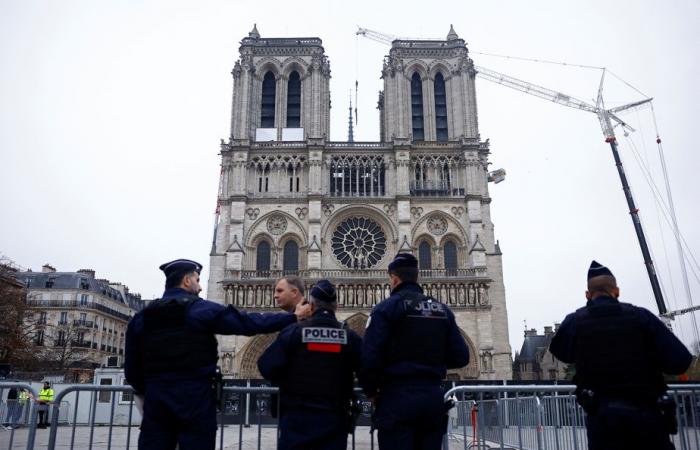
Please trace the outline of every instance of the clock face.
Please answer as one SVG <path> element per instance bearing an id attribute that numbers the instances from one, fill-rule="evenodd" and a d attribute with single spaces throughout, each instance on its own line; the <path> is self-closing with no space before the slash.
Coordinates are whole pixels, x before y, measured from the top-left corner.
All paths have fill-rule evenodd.
<path id="1" fill-rule="evenodd" d="M 374 267 L 384 256 L 386 252 L 386 239 L 384 231 L 376 222 L 368 218 L 355 216 L 347 219 L 338 225 L 333 234 L 331 241 L 331 246 L 336 259 L 344 266 L 354 269 L 366 269 Z"/>

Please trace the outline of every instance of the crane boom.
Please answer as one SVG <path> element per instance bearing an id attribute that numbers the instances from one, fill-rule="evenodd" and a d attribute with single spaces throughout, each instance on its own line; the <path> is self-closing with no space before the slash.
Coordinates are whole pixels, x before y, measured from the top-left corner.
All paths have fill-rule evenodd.
<path id="1" fill-rule="evenodd" d="M 603 69 L 598 91 L 596 106 L 568 95 L 482 67 L 474 66 L 477 76 L 504 86 L 568 107 L 594 113 L 598 117 L 605 140 L 610 146 L 633 224 L 639 243 L 647 272 L 660 315 L 664 316 L 667 312 L 661 288 L 641 224 L 637 208 L 634 201 L 618 151 L 613 122 L 625 129 L 631 131 L 635 131 L 614 113 L 640 107 L 652 101 L 650 98 L 606 110 L 603 99 L 603 86 L 605 75 L 605 69 Z M 399 38 L 387 34 L 359 27 L 355 35 L 360 35 L 384 44 L 390 44 Z"/>

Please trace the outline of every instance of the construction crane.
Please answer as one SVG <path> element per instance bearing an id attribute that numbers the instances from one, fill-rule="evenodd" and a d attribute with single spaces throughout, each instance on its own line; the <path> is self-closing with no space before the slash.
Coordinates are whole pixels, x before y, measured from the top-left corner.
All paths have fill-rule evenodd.
<path id="1" fill-rule="evenodd" d="M 599 86 L 596 104 L 594 105 L 571 96 L 482 67 L 474 66 L 477 75 L 487 80 L 564 106 L 589 112 L 597 115 L 605 140 L 610 146 L 633 224 L 641 249 L 650 283 L 660 316 L 669 318 L 668 313 L 661 288 L 642 227 L 637 208 L 635 204 L 619 154 L 617 141 L 614 131 L 615 126 L 620 126 L 626 132 L 635 130 L 616 115 L 616 113 L 641 107 L 651 102 L 651 98 L 605 110 L 603 98 L 603 85 L 605 77 L 605 70 L 603 70 Z M 406 40 L 369 29 L 358 27 L 356 34 L 390 46 L 394 40 Z M 684 312 L 676 312 L 675 316 Z"/>

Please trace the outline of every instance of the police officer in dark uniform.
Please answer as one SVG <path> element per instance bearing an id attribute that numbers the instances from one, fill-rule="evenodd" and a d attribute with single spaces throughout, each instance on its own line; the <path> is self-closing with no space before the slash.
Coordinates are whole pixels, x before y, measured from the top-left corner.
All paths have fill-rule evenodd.
<path id="1" fill-rule="evenodd" d="M 439 449 L 447 426 L 447 409 L 443 399 L 442 381 L 446 375 L 446 369 L 466 366 L 469 361 L 468 348 L 449 308 L 435 299 L 424 295 L 421 287 L 417 284 L 418 274 L 418 262 L 412 254 L 399 253 L 389 265 L 391 296 L 374 307 L 368 320 L 362 346 L 362 376 L 360 380 L 365 393 L 374 403 L 373 425 L 378 431 L 379 449 L 412 450 L 423 449 L 428 450 Z"/>
<path id="2" fill-rule="evenodd" d="M 361 339 L 357 334 L 336 320 L 334 312 L 337 307 L 335 287 L 326 280 L 321 280 L 310 291 L 310 302 L 313 312 L 311 318 L 285 328 L 259 359 L 258 366 L 262 375 L 280 388 L 279 450 L 338 450 L 346 448 L 350 417 L 350 400 L 352 395 L 354 375 L 359 370 Z"/>
<path id="3" fill-rule="evenodd" d="M 565 318 L 552 340 L 549 351 L 564 363 L 575 364 L 576 373 L 574 380 L 577 387 L 577 399 L 586 412 L 587 433 L 590 450 L 630 449 L 666 450 L 675 448 L 669 438 L 675 424 L 675 406 L 665 394 L 667 388 L 662 374 L 682 374 L 687 370 L 693 358 L 685 347 L 659 319 L 646 309 L 618 301 L 620 291 L 611 270 L 593 260 L 588 271 L 587 304 Z"/>
<path id="4" fill-rule="evenodd" d="M 277 331 L 309 315 L 310 307 L 301 305 L 294 313 L 264 314 L 240 312 L 232 306 L 226 306 L 200 298 L 199 275 L 203 266 L 193 261 L 180 259 L 159 266 L 166 276 L 166 288 L 162 298 L 155 300 L 131 319 L 126 332 L 125 377 L 137 393 L 145 396 L 139 444 L 139 449 L 174 449 L 178 443 L 180 450 L 203 449 L 215 449 L 216 407 L 214 379 L 218 357 L 216 334 L 236 334 L 249 336 Z"/>

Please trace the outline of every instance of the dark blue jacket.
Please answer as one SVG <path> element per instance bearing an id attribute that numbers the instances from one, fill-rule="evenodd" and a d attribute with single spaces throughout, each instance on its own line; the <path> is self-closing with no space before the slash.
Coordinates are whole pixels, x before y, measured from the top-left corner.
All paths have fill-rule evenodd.
<path id="1" fill-rule="evenodd" d="M 290 369 L 293 357 L 298 354 L 297 349 L 303 345 L 301 331 L 303 327 L 315 322 L 317 324 L 312 326 L 323 326 L 323 323 L 338 323 L 333 312 L 328 310 L 316 310 L 311 318 L 287 327 L 281 331 L 277 338 L 265 351 L 258 360 L 258 367 L 263 377 L 272 381 L 275 385 L 283 386 L 290 376 Z M 347 330 L 347 347 L 343 350 L 346 360 L 344 367 L 358 375 L 360 365 L 361 337 L 351 330 Z M 309 386 L 319 383 L 327 385 L 329 380 L 316 380 L 309 378 Z M 339 391 L 343 389 L 343 379 L 331 380 L 337 385 L 335 390 Z M 322 403 L 327 400 L 321 396 L 313 400 Z M 282 403 L 286 400 L 283 394 Z M 346 374 L 351 377 L 351 373 Z"/>
<path id="2" fill-rule="evenodd" d="M 645 308 L 630 305 L 637 316 L 645 334 L 651 338 L 649 341 L 653 347 L 649 349 L 649 354 L 656 358 L 660 371 L 666 374 L 682 374 L 687 370 L 692 361 L 692 356 L 683 343 L 653 314 Z M 566 363 L 574 363 L 576 359 L 576 311 L 566 316 L 553 338 L 550 345 L 550 352 L 558 359 Z M 612 297 L 604 296 L 589 300 L 588 304 L 609 305 L 615 304 L 619 301 Z"/>
<path id="3" fill-rule="evenodd" d="M 247 336 L 278 331 L 291 324 L 296 323 L 296 315 L 288 313 L 248 313 L 238 310 L 232 306 L 226 306 L 204 299 L 199 299 L 189 309 L 186 325 L 194 331 L 226 335 L 234 334 Z M 139 344 L 144 331 L 143 309 L 131 319 L 127 327 L 125 347 L 125 376 L 130 385 L 138 392 L 144 393 L 146 382 L 151 381 L 206 378 L 215 372 L 215 366 L 202 367 L 191 373 L 164 373 L 160 374 L 152 380 L 146 379 L 142 362 L 142 349 Z M 162 299 L 166 300 L 190 295 L 185 290 L 178 288 L 170 288 L 165 290 Z"/>
<path id="4" fill-rule="evenodd" d="M 469 363 L 469 351 L 456 323 L 453 313 L 445 306 L 448 317 L 447 347 L 444 352 L 445 356 L 444 362 L 439 365 L 426 365 L 409 361 L 402 361 L 390 364 L 388 354 L 392 340 L 392 326 L 403 319 L 406 313 L 404 301 L 398 293 L 405 292 L 423 293 L 422 287 L 415 283 L 404 282 L 399 285 L 391 292 L 391 296 L 378 304 L 372 310 L 363 339 L 362 354 L 361 384 L 366 395 L 373 397 L 382 386 L 389 385 L 394 381 L 399 379 L 409 385 L 411 381 L 422 382 L 426 381 L 438 384 L 445 378 L 447 369 L 463 367 Z"/>

